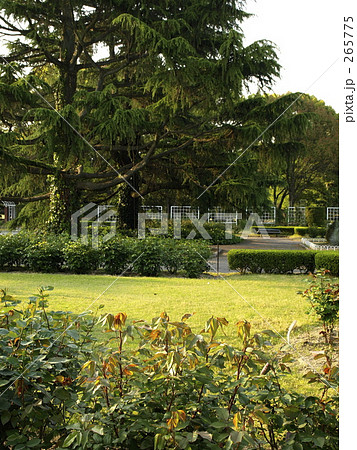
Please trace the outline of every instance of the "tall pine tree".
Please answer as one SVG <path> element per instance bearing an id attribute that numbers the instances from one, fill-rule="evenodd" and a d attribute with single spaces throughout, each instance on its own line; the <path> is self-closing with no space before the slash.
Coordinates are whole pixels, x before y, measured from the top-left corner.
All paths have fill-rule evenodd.
<path id="1" fill-rule="evenodd" d="M 141 174 L 169 155 L 178 154 L 185 150 L 195 151 L 197 143 L 220 140 L 231 132 L 230 118 L 234 118 L 235 106 L 248 82 L 255 81 L 262 87 L 269 87 L 280 71 L 274 47 L 269 41 L 258 41 L 244 48 L 241 24 L 250 15 L 244 11 L 244 1 L 210 0 L 141 1 L 121 0 L 0 0 L 0 31 L 9 37 L 8 54 L 1 62 L 0 95 L 4 102 L 0 110 L 0 155 L 3 172 L 18 171 L 18 175 L 2 186 L 0 199 L 26 202 L 50 199 L 49 225 L 56 232 L 69 226 L 69 217 L 84 201 L 118 196 L 120 209 L 132 211 L 139 203 L 131 199 L 141 197 Z M 24 182 L 19 190 L 19 176 Z"/>

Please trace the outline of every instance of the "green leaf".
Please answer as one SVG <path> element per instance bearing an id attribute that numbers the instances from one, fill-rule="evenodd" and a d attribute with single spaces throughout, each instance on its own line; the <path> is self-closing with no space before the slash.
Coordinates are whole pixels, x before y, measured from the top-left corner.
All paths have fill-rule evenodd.
<path id="1" fill-rule="evenodd" d="M 202 437 L 202 438 L 210 441 L 211 443 L 212 439 L 212 434 L 208 433 L 210 432 L 204 431 L 198 431 L 197 434 Z"/>
<path id="2" fill-rule="evenodd" d="M 69 392 L 65 389 L 62 387 L 56 388 L 53 395 L 57 398 L 63 401 L 66 400 L 67 400 L 71 397 Z"/>
<path id="3" fill-rule="evenodd" d="M 72 431 L 67 437 L 63 443 L 63 447 L 68 447 L 74 442 L 77 437 L 79 433 L 78 431 Z"/>
<path id="4" fill-rule="evenodd" d="M 165 447 L 165 442 L 164 435 L 158 434 L 156 434 L 154 440 L 154 450 L 163 450 Z"/>
<path id="5" fill-rule="evenodd" d="M 296 418 L 300 411 L 301 410 L 297 407 L 295 406 L 289 406 L 284 409 L 284 411 L 285 413 L 288 418 L 292 419 Z"/>
<path id="6" fill-rule="evenodd" d="M 104 428 L 99 426 L 100 425 L 95 425 L 91 430 L 91 431 L 100 435 L 104 435 Z"/>
<path id="7" fill-rule="evenodd" d="M 26 443 L 27 447 L 34 448 L 32 447 L 37 447 L 38 449 L 38 444 L 40 444 L 41 440 L 37 438 L 31 440 Z"/>
<path id="8" fill-rule="evenodd" d="M 323 448 L 325 442 L 325 438 L 323 436 L 319 436 L 317 437 L 313 437 L 313 441 L 315 445 L 321 448 Z"/>
<path id="9" fill-rule="evenodd" d="M 9 421 L 11 418 L 11 413 L 8 411 L 4 411 L 1 415 L 1 423 L 4 425 L 9 422 Z"/>

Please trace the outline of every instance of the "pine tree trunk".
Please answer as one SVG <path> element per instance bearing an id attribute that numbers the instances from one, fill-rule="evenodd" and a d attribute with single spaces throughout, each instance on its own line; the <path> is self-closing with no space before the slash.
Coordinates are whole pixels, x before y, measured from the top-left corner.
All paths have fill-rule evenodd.
<path id="1" fill-rule="evenodd" d="M 138 216 L 140 204 L 140 198 L 127 183 L 123 183 L 120 187 L 118 198 L 118 226 L 127 229 L 136 230 L 138 223 Z M 138 177 L 134 176 L 130 181 L 130 183 L 134 188 L 138 190 Z"/>
<path id="2" fill-rule="evenodd" d="M 78 210 L 80 206 L 79 197 L 79 193 L 76 191 L 74 186 L 66 180 L 63 180 L 61 177 L 53 176 L 51 178 L 50 201 L 49 217 L 47 223 L 48 230 L 54 233 L 70 232 L 71 228 L 71 215 Z"/>

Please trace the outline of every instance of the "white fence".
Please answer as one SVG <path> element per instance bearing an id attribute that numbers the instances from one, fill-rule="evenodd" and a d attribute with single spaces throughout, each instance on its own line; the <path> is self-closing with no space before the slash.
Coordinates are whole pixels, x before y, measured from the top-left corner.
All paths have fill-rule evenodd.
<path id="1" fill-rule="evenodd" d="M 163 208 L 162 206 L 150 206 L 142 205 L 141 208 L 142 212 L 146 214 L 149 219 L 156 220 L 162 220 Z"/>
<path id="2" fill-rule="evenodd" d="M 200 214 L 199 209 L 200 208 L 196 208 L 189 206 L 171 206 L 170 213 L 170 218 L 173 219 L 184 219 L 185 217 L 199 219 Z"/>
<path id="3" fill-rule="evenodd" d="M 322 241 L 318 239 L 310 239 L 302 238 L 301 240 L 301 244 L 306 247 L 311 249 L 320 251 L 325 250 L 339 250 L 339 246 L 333 246 L 328 244 L 324 241 Z"/>
<path id="4" fill-rule="evenodd" d="M 228 213 L 223 211 L 219 208 L 215 209 L 209 209 L 208 212 L 208 221 L 218 222 L 225 223 L 233 223 L 237 225 L 238 221 L 238 220 L 242 218 L 242 214 L 237 212 L 232 213 Z"/>
<path id="5" fill-rule="evenodd" d="M 288 210 L 288 224 L 291 225 L 306 225 L 306 208 L 304 207 L 289 207 Z"/>
<path id="6" fill-rule="evenodd" d="M 274 207 L 272 207 L 268 210 L 266 210 L 259 213 L 257 214 L 259 215 L 262 222 L 262 223 L 269 224 L 275 224 L 276 218 L 276 208 Z M 252 209 L 247 209 L 246 212 L 248 217 L 246 218 L 249 218 L 249 215 L 254 213 L 257 212 Z"/>
<path id="7" fill-rule="evenodd" d="M 336 220 L 339 220 L 339 207 L 327 207 L 327 220 L 328 222 L 332 222 Z"/>

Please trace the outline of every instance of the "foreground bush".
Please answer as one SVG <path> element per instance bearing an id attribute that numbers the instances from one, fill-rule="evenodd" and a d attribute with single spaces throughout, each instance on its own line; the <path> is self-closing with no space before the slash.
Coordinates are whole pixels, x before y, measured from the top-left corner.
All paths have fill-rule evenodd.
<path id="1" fill-rule="evenodd" d="M 324 269 L 330 271 L 331 275 L 338 276 L 339 274 L 339 252 L 337 251 L 330 250 L 326 251 L 321 251 L 317 252 L 315 259 L 316 267 L 316 269 L 320 270 Z"/>
<path id="2" fill-rule="evenodd" d="M 244 273 L 249 271 L 253 273 L 260 273 L 263 271 L 266 273 L 291 273 L 296 269 L 302 270 L 304 272 L 312 272 L 315 267 L 315 252 L 313 251 L 296 250 L 298 251 L 288 250 L 230 250 L 228 253 L 228 261 L 230 269 L 239 271 Z"/>
<path id="3" fill-rule="evenodd" d="M 310 283 L 310 287 L 303 292 L 299 292 L 302 296 L 308 300 L 310 304 L 310 308 L 308 313 L 315 313 L 322 322 L 323 330 L 319 333 L 323 335 L 327 344 L 331 344 L 333 339 L 333 332 L 338 320 L 339 308 L 339 285 L 336 283 L 332 283 L 328 276 L 329 272 L 325 271 L 318 271 L 316 274 L 312 275 L 312 279 Z"/>
<path id="4" fill-rule="evenodd" d="M 281 353 L 269 354 L 270 338 L 277 338 L 272 331 L 253 334 L 249 323 L 243 320 L 236 322 L 236 344 L 230 346 L 219 338 L 219 333 L 230 325 L 223 317 L 210 317 L 199 334 L 195 334 L 188 324 L 191 314 L 186 314 L 178 321 L 172 321 L 165 312 L 151 321 L 129 321 L 125 313 L 105 314 L 99 318 L 62 312 L 47 312 L 46 295 L 51 288 L 42 288 L 37 296 L 31 298 L 28 305 L 20 308 L 17 302 L 2 290 L 0 321 L 0 358 L 1 416 L 0 441 L 1 447 L 16 450 L 33 448 L 122 449 L 251 449 L 255 448 L 286 449 L 336 449 L 338 445 L 337 399 L 333 391 L 337 386 L 337 372 L 335 367 L 323 368 L 325 375 L 309 372 L 308 379 L 322 386 L 320 398 L 285 391 L 280 384 L 281 377 L 289 373 L 288 362 L 293 358 L 285 350 Z M 103 328 L 108 342 L 97 342 L 93 332 L 100 324 Z"/>

